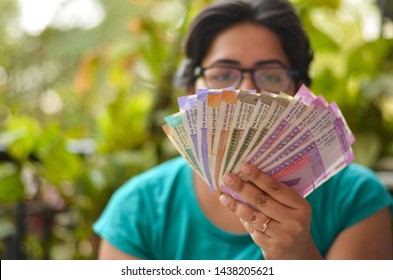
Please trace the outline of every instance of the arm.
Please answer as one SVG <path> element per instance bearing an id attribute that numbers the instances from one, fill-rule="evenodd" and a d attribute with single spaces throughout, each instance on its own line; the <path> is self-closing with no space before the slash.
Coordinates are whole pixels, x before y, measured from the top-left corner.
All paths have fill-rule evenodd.
<path id="1" fill-rule="evenodd" d="M 107 240 L 102 239 L 100 242 L 99 250 L 98 255 L 98 259 L 103 260 L 141 260 L 138 258 L 130 255 L 123 252 L 116 248 L 106 241 Z"/>
<path id="2" fill-rule="evenodd" d="M 392 224 L 389 209 L 385 208 L 380 211 L 341 232 L 337 237 L 326 256 L 327 259 L 393 259 L 392 244 Z"/>

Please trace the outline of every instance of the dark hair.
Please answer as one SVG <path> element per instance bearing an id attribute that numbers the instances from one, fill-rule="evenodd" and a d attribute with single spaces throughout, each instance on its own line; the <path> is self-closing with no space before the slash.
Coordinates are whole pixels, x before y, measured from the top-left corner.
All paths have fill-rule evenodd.
<path id="1" fill-rule="evenodd" d="M 295 79 L 296 88 L 300 86 L 300 81 L 310 86 L 311 80 L 308 74 L 309 66 L 313 58 L 313 53 L 309 43 L 309 39 L 303 28 L 302 24 L 293 7 L 290 3 L 284 0 L 227 0 L 218 2 L 209 6 L 200 12 L 190 25 L 185 44 L 185 53 L 186 57 L 180 66 L 175 78 L 175 85 L 190 87 L 194 85 L 196 79 L 194 75 L 195 68 L 201 65 L 202 61 L 207 54 L 214 39 L 223 31 L 237 24 L 245 22 L 250 22 L 254 24 L 265 26 L 271 30 L 280 38 L 283 49 L 289 60 L 291 68 L 298 71 L 298 75 Z"/>

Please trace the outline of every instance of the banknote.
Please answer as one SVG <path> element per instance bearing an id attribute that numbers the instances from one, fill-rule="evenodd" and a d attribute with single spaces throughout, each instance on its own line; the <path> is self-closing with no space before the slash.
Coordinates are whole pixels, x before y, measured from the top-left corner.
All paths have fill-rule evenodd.
<path id="1" fill-rule="evenodd" d="M 183 119 L 184 127 L 187 133 L 187 136 L 192 143 L 192 149 L 196 157 L 197 161 L 199 161 L 198 135 L 197 134 L 197 105 L 198 101 L 197 98 L 197 94 L 184 96 L 178 98 L 178 103 L 180 111 L 184 113 L 182 115 Z M 200 90 L 203 91 L 203 89 Z"/>
<path id="2" fill-rule="evenodd" d="M 329 104 L 322 95 L 315 96 L 306 86 L 302 86 L 293 97 L 285 93 L 274 94 L 263 91 L 258 93 L 241 90 L 227 89 L 217 90 L 201 89 L 195 94 L 178 98 L 179 112 L 164 118 L 166 123 L 162 128 L 172 144 L 187 161 L 195 172 L 203 178 L 212 192 L 218 193 L 225 192 L 246 203 L 239 195 L 233 192 L 223 184 L 222 179 L 227 172 L 239 174 L 240 165 L 244 162 L 249 162 L 268 175 L 289 186 L 303 196 L 306 196 L 328 179 L 354 160 L 352 148 L 355 138 L 338 106 L 334 101 Z"/>
<path id="3" fill-rule="evenodd" d="M 299 134 L 302 130 L 319 116 L 328 106 L 328 102 L 321 95 L 316 98 L 306 110 L 298 117 L 296 121 L 279 136 L 278 136 L 276 140 L 258 159 L 254 161 L 254 165 L 265 167 L 269 159 L 276 155 L 278 152 L 283 151 L 284 147 Z"/>
<path id="4" fill-rule="evenodd" d="M 247 125 L 250 121 L 252 114 L 257 103 L 260 98 L 260 94 L 248 91 L 240 90 L 238 96 L 238 100 L 234 111 L 234 115 L 230 131 L 225 148 L 223 162 L 221 165 L 221 169 L 219 173 L 220 178 L 226 171 L 231 159 L 235 152 L 238 146 L 241 142 L 242 136 Z"/>
<path id="5" fill-rule="evenodd" d="M 326 114 L 324 118 L 315 122 L 313 129 L 315 135 L 312 135 L 310 128 L 304 135 L 305 137 L 298 136 L 294 141 L 297 144 L 295 149 L 288 153 L 284 152 L 285 156 L 277 158 L 266 165 L 266 167 L 256 166 L 263 172 L 282 183 L 286 184 L 305 197 L 329 178 L 335 174 L 347 165 L 355 158 L 351 147 L 349 144 L 349 136 L 343 120 L 335 111 L 337 107 L 332 110 L 325 110 L 331 114 Z M 220 190 L 230 194 L 239 200 L 245 202 L 240 196 L 221 183 Z M 329 107 L 335 107 L 333 102 Z"/>
<path id="6" fill-rule="evenodd" d="M 261 92 L 249 121 L 248 123 L 247 123 L 241 138 L 239 141 L 242 144 L 237 146 L 229 163 L 225 171 L 228 172 L 232 172 L 237 165 L 242 161 L 247 154 L 246 153 L 251 144 L 252 139 L 253 140 L 262 121 L 265 117 L 269 110 L 276 95 L 272 93 L 266 92 Z"/>
<path id="7" fill-rule="evenodd" d="M 274 98 L 268 111 L 265 116 L 262 120 L 257 129 L 254 136 L 251 140 L 249 146 L 245 150 L 243 156 L 238 162 L 248 161 L 251 156 L 250 154 L 257 146 L 263 138 L 277 121 L 290 103 L 293 97 L 282 92 Z M 239 173 L 239 165 L 236 165 L 232 172 Z"/>
<path id="8" fill-rule="evenodd" d="M 164 118 L 167 124 L 163 126 L 163 130 L 167 135 L 169 139 L 175 146 L 178 149 L 179 153 L 183 155 L 190 164 L 195 171 L 204 178 L 203 173 L 199 166 L 196 156 L 192 148 L 192 142 L 190 142 L 183 124 L 183 117 L 184 113 L 180 112 L 171 115 Z"/>
<path id="9" fill-rule="evenodd" d="M 210 155 L 213 149 L 213 145 L 217 129 L 218 118 L 219 114 L 221 97 L 221 93 L 217 93 L 219 94 L 208 94 L 208 101 L 207 99 L 208 107 L 207 112 L 208 132 L 209 136 L 208 139 L 208 147 L 209 155 Z"/>
<path id="10" fill-rule="evenodd" d="M 339 135 L 334 135 L 334 130 L 330 130 L 331 134 L 323 142 L 318 142 L 311 138 L 304 144 L 300 150 L 297 150 L 291 154 L 283 161 L 270 169 L 265 171 L 268 175 L 291 187 L 300 194 L 305 197 L 321 184 L 348 164 L 354 159 L 353 153 L 351 147 L 347 146 L 348 150 L 344 151 L 340 145 L 333 144 L 334 140 L 333 139 Z M 337 157 L 333 155 L 341 155 Z"/>
<path id="11" fill-rule="evenodd" d="M 190 165 L 197 174 L 208 183 L 201 172 L 200 168 L 196 165 L 194 160 L 192 160 L 192 156 L 183 148 L 181 143 L 179 142 L 179 138 L 175 131 L 167 124 L 165 124 L 161 126 L 163 130 L 172 144 L 177 150 L 183 158 L 185 158 Z"/>
<path id="12" fill-rule="evenodd" d="M 308 130 L 314 136 L 309 136 L 306 141 L 302 143 L 293 151 L 281 159 L 275 161 L 266 168 L 261 170 L 280 181 L 292 187 L 303 196 L 307 195 L 333 174 L 340 170 L 354 159 L 353 151 L 349 143 L 350 139 L 345 124 L 340 115 L 337 105 L 334 102 L 329 105 L 330 110 L 325 111 L 330 113 L 324 118 L 317 122 Z M 306 177 L 303 176 L 307 173 Z"/>
<path id="13" fill-rule="evenodd" d="M 212 175 L 212 179 L 213 187 L 218 190 L 219 174 L 221 166 L 223 162 L 225 148 L 229 134 L 232 120 L 238 97 L 238 93 L 233 90 L 223 90 L 221 94 L 219 113 L 217 123 L 217 127 L 215 137 L 213 143 L 213 148 L 211 153 L 210 164 L 210 174 Z"/>
<path id="14" fill-rule="evenodd" d="M 199 90 L 197 94 L 197 102 L 198 100 L 197 109 L 197 116 L 198 148 L 200 152 L 200 158 L 201 168 L 209 184 L 209 186 L 213 186 L 212 180 L 209 167 L 210 158 L 209 153 L 209 147 L 212 143 L 212 140 L 209 141 L 209 133 L 215 135 L 215 133 L 210 133 L 208 130 L 209 126 L 208 119 L 209 114 L 208 109 L 208 101 L 209 95 L 214 95 L 220 97 L 221 92 L 212 90 Z M 216 125 L 216 119 L 211 127 Z"/>
<path id="15" fill-rule="evenodd" d="M 302 86 L 280 116 L 280 120 L 275 122 L 273 126 L 269 130 L 266 134 L 258 143 L 254 150 L 250 152 L 250 156 L 248 156 L 246 160 L 250 163 L 253 164 L 257 159 L 261 157 L 268 148 L 273 145 L 276 140 L 289 128 L 310 105 L 316 98 L 314 94 L 304 86 Z"/>
<path id="16" fill-rule="evenodd" d="M 278 153 L 274 155 L 270 155 L 269 160 L 264 161 L 260 161 L 259 168 L 264 168 L 270 165 L 275 162 L 278 162 L 286 158 L 290 154 L 311 138 L 318 137 L 322 137 L 324 131 L 327 129 L 332 127 L 335 120 L 341 117 L 335 110 L 335 103 L 333 102 L 324 110 L 306 127 L 288 141 L 287 145 L 281 148 Z"/>

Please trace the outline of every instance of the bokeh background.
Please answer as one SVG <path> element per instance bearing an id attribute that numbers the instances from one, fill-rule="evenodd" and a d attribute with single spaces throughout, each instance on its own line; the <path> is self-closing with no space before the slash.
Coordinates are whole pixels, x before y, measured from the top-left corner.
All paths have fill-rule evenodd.
<path id="1" fill-rule="evenodd" d="M 176 155 L 175 151 L 162 132 L 163 117 L 176 111 L 176 97 L 185 94 L 183 90 L 173 88 L 172 80 L 182 56 L 182 44 L 189 22 L 202 7 L 212 1 L 202 0 L 110 0 L 0 0 L 0 259 L 96 259 L 98 240 L 91 228 L 113 192 L 130 177 Z M 293 0 L 309 34 L 315 54 L 312 70 L 313 83 L 311 89 L 317 94 L 323 94 L 329 102 L 336 99 L 357 139 L 354 147 L 357 161 L 376 170 L 388 188 L 393 184 L 393 0 Z"/>

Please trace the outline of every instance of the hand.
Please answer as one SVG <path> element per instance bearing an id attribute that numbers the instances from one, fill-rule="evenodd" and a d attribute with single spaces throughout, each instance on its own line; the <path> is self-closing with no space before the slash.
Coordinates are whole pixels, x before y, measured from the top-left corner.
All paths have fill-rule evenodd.
<path id="1" fill-rule="evenodd" d="M 245 180 L 233 174 L 227 174 L 224 178 L 225 185 L 235 192 L 240 195 L 247 204 L 243 203 L 227 194 L 220 195 L 220 199 L 221 203 L 235 213 L 239 217 L 245 228 L 249 233 L 256 244 L 261 248 L 265 259 L 321 259 L 321 256 L 316 247 L 313 241 L 310 233 L 311 215 L 311 207 L 306 200 L 292 189 L 268 176 L 255 167 L 249 164 L 243 164 L 241 170 L 241 175 Z"/>

